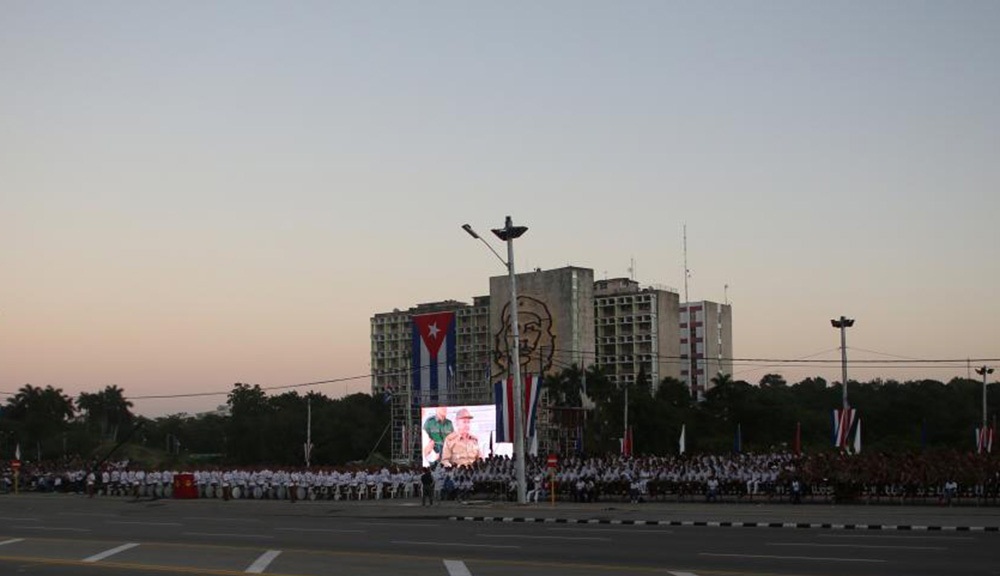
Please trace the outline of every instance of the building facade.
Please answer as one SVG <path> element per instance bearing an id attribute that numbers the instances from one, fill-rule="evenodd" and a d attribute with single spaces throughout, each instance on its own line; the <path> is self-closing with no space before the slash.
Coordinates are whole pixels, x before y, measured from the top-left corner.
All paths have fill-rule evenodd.
<path id="1" fill-rule="evenodd" d="M 682 380 L 690 389 L 696 398 L 702 399 L 706 391 L 711 388 L 713 378 L 720 374 L 733 375 L 733 361 L 732 316 L 731 305 L 705 301 L 699 301 L 680 305 L 679 310 L 680 341 L 682 365 L 680 371 Z"/>
<path id="2" fill-rule="evenodd" d="M 632 384 L 644 373 L 653 389 L 666 377 L 680 379 L 680 343 L 677 338 L 679 301 L 678 292 L 661 288 L 643 287 L 628 277 L 596 281 L 594 291 L 594 316 L 597 354 L 594 363 L 601 367 L 612 381 L 619 384 Z"/>

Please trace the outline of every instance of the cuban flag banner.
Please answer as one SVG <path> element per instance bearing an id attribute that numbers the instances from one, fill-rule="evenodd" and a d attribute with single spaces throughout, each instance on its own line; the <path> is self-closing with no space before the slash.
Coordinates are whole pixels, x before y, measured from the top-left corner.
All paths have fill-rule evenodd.
<path id="1" fill-rule="evenodd" d="M 976 435 L 977 453 L 991 453 L 993 441 L 995 436 L 995 430 L 990 427 L 982 427 L 976 429 Z"/>
<path id="2" fill-rule="evenodd" d="M 850 434 L 854 429 L 857 423 L 857 410 L 849 408 L 846 410 L 833 410 L 833 446 L 847 450 L 850 446 Z"/>
<path id="3" fill-rule="evenodd" d="M 496 409 L 496 442 L 514 442 L 514 382 L 513 377 L 509 377 L 505 380 L 494 383 L 494 393 Z M 526 437 L 530 439 L 534 436 L 538 402 L 541 386 L 541 376 L 528 375 L 524 379 L 523 387 Z"/>
<path id="4" fill-rule="evenodd" d="M 441 312 L 412 316 L 412 394 L 414 403 L 423 406 L 434 406 L 448 403 L 449 384 L 455 369 L 457 359 L 456 336 L 456 321 L 454 312 Z"/>

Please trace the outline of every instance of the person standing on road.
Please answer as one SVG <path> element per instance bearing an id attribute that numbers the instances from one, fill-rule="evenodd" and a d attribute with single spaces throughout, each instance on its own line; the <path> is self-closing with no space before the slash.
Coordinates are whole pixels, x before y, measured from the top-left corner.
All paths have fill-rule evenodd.
<path id="1" fill-rule="evenodd" d="M 422 505 L 433 505 L 433 497 L 435 481 L 432 473 L 429 467 L 425 467 L 423 472 L 420 478 L 422 487 Z"/>

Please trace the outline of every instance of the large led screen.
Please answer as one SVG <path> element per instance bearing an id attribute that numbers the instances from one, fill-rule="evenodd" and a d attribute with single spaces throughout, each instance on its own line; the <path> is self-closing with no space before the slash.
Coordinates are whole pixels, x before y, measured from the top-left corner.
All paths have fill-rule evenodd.
<path id="1" fill-rule="evenodd" d="M 451 467 L 464 466 L 494 455 L 511 456 L 513 452 L 512 443 L 495 443 L 496 417 L 496 405 L 486 405 L 426 407 L 421 409 L 421 453 L 423 466 L 440 466 Z"/>

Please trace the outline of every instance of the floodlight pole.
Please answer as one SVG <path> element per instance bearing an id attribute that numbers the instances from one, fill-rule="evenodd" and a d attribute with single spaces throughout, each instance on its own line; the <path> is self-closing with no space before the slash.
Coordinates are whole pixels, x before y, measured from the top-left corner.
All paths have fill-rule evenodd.
<path id="1" fill-rule="evenodd" d="M 520 341 L 518 321 L 516 278 L 514 261 L 513 240 L 527 232 L 527 227 L 513 225 L 511 217 L 507 215 L 504 228 L 491 230 L 497 237 L 507 243 L 507 257 L 506 261 L 483 239 L 467 224 L 461 226 L 469 235 L 483 242 L 507 267 L 511 294 L 510 313 L 510 328 L 513 340 L 510 361 L 513 380 L 514 442 L 515 478 L 517 486 L 517 500 L 520 505 L 526 503 L 525 458 L 525 432 L 523 420 L 524 393 L 520 370 L 519 345 Z"/>
<path id="2" fill-rule="evenodd" d="M 854 320 L 842 316 L 838 319 L 831 319 L 831 325 L 835 328 L 840 328 L 841 344 L 842 368 L 842 398 L 843 410 L 848 410 L 849 406 L 848 402 L 847 385 L 847 365 L 846 342 L 846 329 L 854 325 Z"/>

